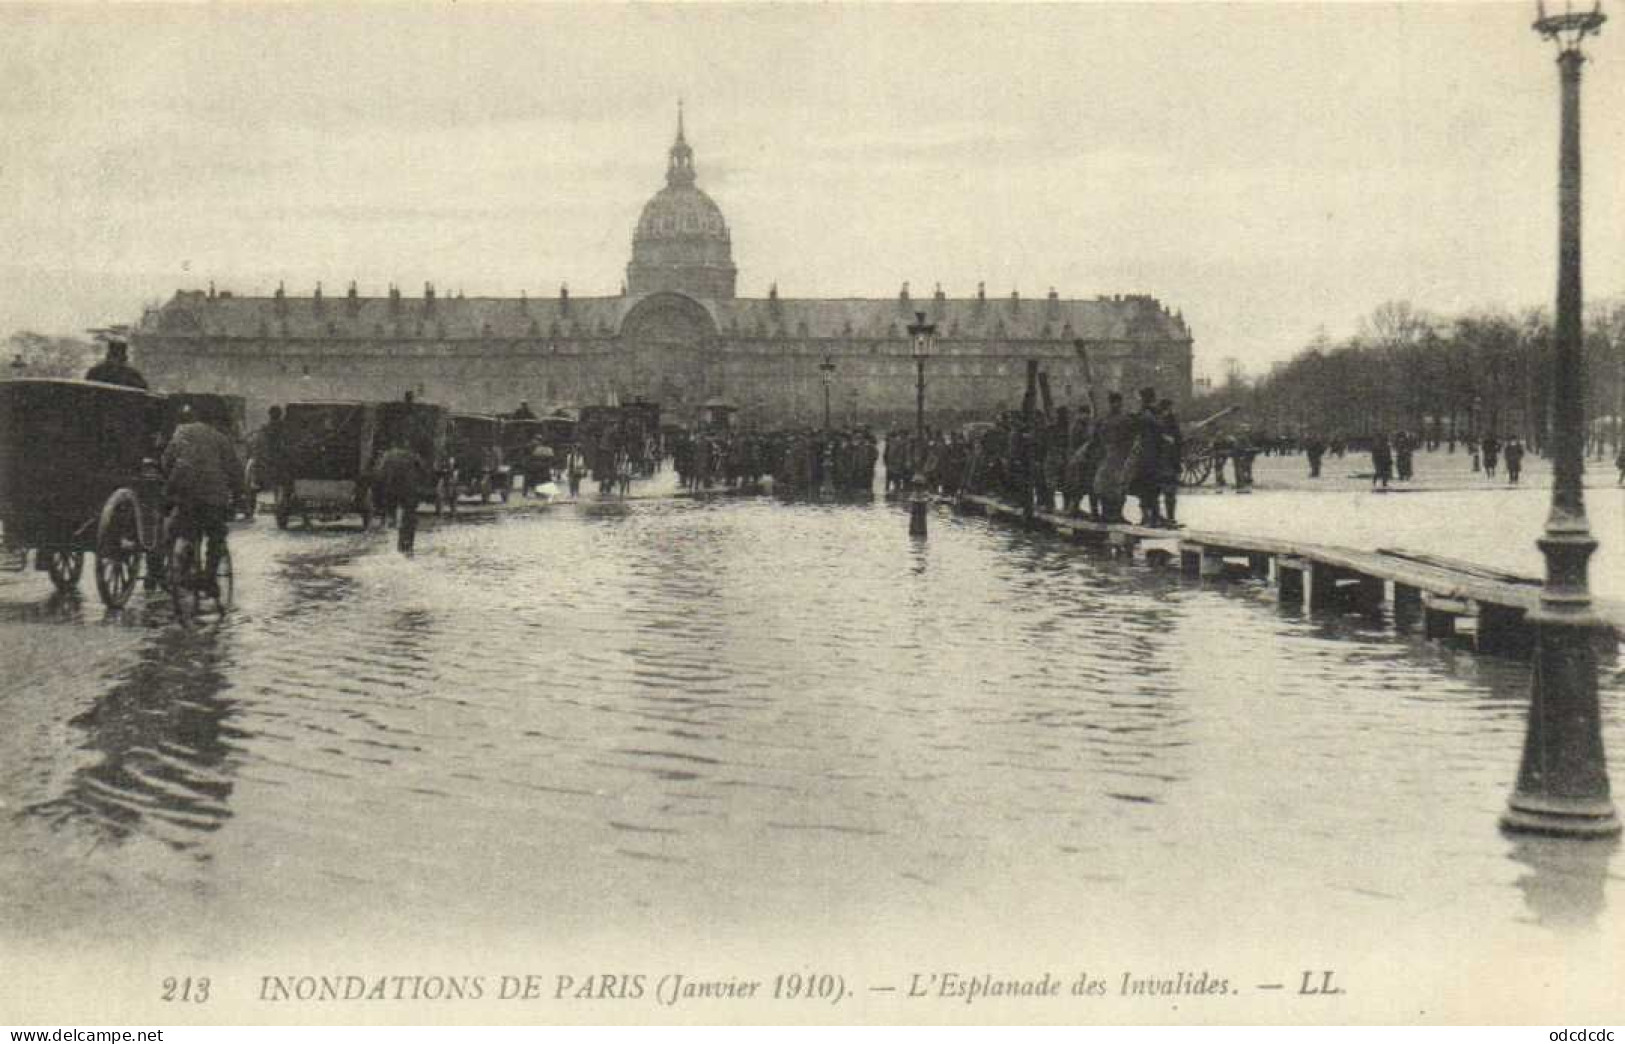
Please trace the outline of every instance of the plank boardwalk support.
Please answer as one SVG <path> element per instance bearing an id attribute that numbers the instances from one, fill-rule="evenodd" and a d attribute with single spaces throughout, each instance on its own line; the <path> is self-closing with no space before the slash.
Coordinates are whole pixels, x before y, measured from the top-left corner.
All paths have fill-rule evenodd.
<path id="1" fill-rule="evenodd" d="M 1476 648 L 1479 653 L 1527 658 L 1533 651 L 1534 638 L 1533 625 L 1527 622 L 1525 610 L 1484 602 L 1478 603 L 1478 624 Z"/>
<path id="2" fill-rule="evenodd" d="M 1309 608 L 1313 611 L 1329 609 L 1337 604 L 1337 583 L 1338 571 L 1333 567 L 1317 561 L 1310 561 L 1308 572 L 1308 587 L 1307 600 Z"/>
<path id="3" fill-rule="evenodd" d="M 1302 605 L 1305 599 L 1305 589 L 1308 570 L 1308 563 L 1303 559 L 1291 556 L 1278 556 L 1276 560 L 1276 583 L 1279 601 L 1283 604 Z"/>
<path id="4" fill-rule="evenodd" d="M 1302 605 L 1312 612 L 1350 610 L 1378 616 L 1391 596 L 1393 625 L 1405 631 L 1419 625 L 1427 639 L 1445 641 L 1471 636 L 1478 653 L 1526 657 L 1533 651 L 1535 630 L 1527 615 L 1538 603 L 1538 584 L 1467 562 L 1397 550 L 1366 551 L 1241 534 L 1189 529 L 1174 533 L 1127 524 L 1107 524 L 1047 510 L 1033 514 L 1030 525 L 1131 562 L 1138 556 L 1153 566 L 1172 566 L 1175 554 L 1182 575 L 1208 580 L 1245 575 L 1268 577 L 1281 605 Z M 1625 603 L 1602 601 L 1597 606 L 1608 627 L 1597 634 L 1597 655 L 1612 664 L 1620 656 L 1619 634 L 1625 630 Z M 1003 521 L 1026 522 L 1021 508 L 982 494 L 964 494 L 958 502 L 962 511 Z"/>
<path id="5" fill-rule="evenodd" d="M 1368 614 L 1379 614 L 1385 601 L 1385 581 L 1379 577 L 1356 574 L 1348 585 L 1348 595 L 1358 611 Z"/>
<path id="6" fill-rule="evenodd" d="M 1455 623 L 1458 618 L 1470 615 L 1472 609 L 1465 601 L 1437 596 L 1423 591 L 1422 601 L 1424 634 L 1429 640 L 1448 641 L 1455 636 Z"/>
<path id="7" fill-rule="evenodd" d="M 1395 581 L 1393 588 L 1393 612 L 1396 625 L 1402 627 L 1408 627 L 1418 621 L 1422 615 L 1422 591 L 1418 588 Z"/>

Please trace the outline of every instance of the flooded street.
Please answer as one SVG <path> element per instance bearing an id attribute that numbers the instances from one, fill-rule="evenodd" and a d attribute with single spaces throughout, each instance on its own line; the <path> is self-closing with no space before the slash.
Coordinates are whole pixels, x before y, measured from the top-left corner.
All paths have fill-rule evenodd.
<path id="1" fill-rule="evenodd" d="M 1506 839 L 1495 826 L 1518 767 L 1529 681 L 1523 664 L 1440 648 L 1372 621 L 1278 608 L 1263 584 L 1214 586 L 1095 558 L 1054 540 L 939 511 L 926 544 L 907 540 L 903 511 L 880 500 L 794 505 L 766 498 L 656 499 L 530 507 L 423 525 L 415 558 L 394 554 L 391 535 L 340 528 L 279 532 L 266 520 L 233 531 L 238 610 L 192 631 L 175 625 L 164 602 L 137 595 L 124 615 L 106 619 L 95 599 L 57 604 L 37 573 L 0 581 L 0 654 L 8 668 L 0 703 L 0 930 L 13 952 L 141 954 L 112 986 L 147 993 L 147 977 L 194 960 L 255 975 L 337 954 L 351 970 L 426 951 L 458 966 L 508 953 L 589 954 L 630 964 L 666 950 L 705 954 L 722 971 L 761 954 L 784 963 L 847 960 L 890 983 L 941 954 L 1066 959 L 1073 970 L 1125 971 L 1136 956 L 1165 970 L 1225 967 L 1250 984 L 1335 966 L 1366 986 L 1345 1019 L 1407 1012 L 1406 983 L 1504 968 L 1509 946 L 1567 961 L 1574 947 L 1617 955 L 1625 891 L 1615 848 Z M 1608 660 L 1601 675 L 1605 735 L 1616 781 L 1625 758 L 1625 673 Z M 1223 1009 L 1160 1009 L 1099 1018 L 1223 1018 Z M 1481 994 L 1457 999 L 1480 1013 L 1496 1001 Z"/>

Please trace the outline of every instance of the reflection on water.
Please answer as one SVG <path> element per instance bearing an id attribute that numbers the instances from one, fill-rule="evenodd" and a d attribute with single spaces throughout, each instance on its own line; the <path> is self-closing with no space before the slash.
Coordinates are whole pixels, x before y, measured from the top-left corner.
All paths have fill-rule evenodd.
<path id="1" fill-rule="evenodd" d="M 1560 929 L 1595 926 L 1606 906 L 1606 886 L 1610 862 L 1619 846 L 1618 839 L 1576 841 L 1541 837 L 1520 837 L 1511 842 L 1509 858 L 1524 868 L 1516 882 L 1533 917 L 1543 926 Z"/>
<path id="2" fill-rule="evenodd" d="M 229 817 L 228 801 L 232 790 L 230 758 L 232 741 L 243 737 L 230 729 L 231 703 L 223 695 L 229 686 L 221 643 L 217 634 L 174 627 L 155 633 L 140 651 L 138 661 L 120 675 L 108 692 L 67 723 L 83 737 L 77 748 L 95 755 L 92 762 L 73 771 L 62 795 L 25 807 L 22 814 L 38 817 L 60 829 L 94 833 L 98 841 L 121 841 L 137 831 L 206 858 L 202 835 L 219 829 Z"/>
<path id="3" fill-rule="evenodd" d="M 392 533 L 243 531 L 233 536 L 240 609 L 219 625 L 189 633 L 138 607 L 139 627 L 103 627 L 86 608 L 43 607 L 38 587 L 0 588 L 0 654 L 16 665 L 0 742 L 0 862 L 0 897 L 24 913 L 7 930 L 49 936 L 131 921 L 147 889 L 154 909 L 281 934 L 390 920 L 427 931 L 488 923 L 558 938 L 656 922 L 660 933 L 750 931 L 914 918 L 976 930 L 1084 923 L 1150 938 L 1166 932 L 1213 940 L 1290 923 L 1381 937 L 1394 922 L 1558 928 L 1609 919 L 1614 849 L 1504 841 L 1494 827 L 1518 764 L 1529 676 L 1522 666 L 1431 646 L 1376 619 L 1332 618 L 1275 606 L 1262 583 L 1214 587 L 1101 560 L 1049 539 L 939 512 L 927 542 L 911 541 L 898 505 L 724 498 L 557 505 L 455 523 L 425 520 L 415 558 L 392 553 Z M 1604 672 L 1607 743 L 1622 757 L 1618 672 Z"/>

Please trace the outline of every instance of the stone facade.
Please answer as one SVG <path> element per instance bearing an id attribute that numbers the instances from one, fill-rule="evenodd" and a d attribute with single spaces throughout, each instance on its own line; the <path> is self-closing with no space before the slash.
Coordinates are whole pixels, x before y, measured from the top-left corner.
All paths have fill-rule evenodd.
<path id="1" fill-rule="evenodd" d="M 131 337 L 134 358 L 156 388 L 243 394 L 257 418 L 271 403 L 317 399 L 395 399 L 405 390 L 463 412 L 507 412 L 526 399 L 535 407 L 648 398 L 678 422 L 693 420 L 704 401 L 724 396 L 757 423 L 817 422 L 823 414 L 823 363 L 833 363 L 829 398 L 835 419 L 885 423 L 913 416 L 916 374 L 907 327 L 920 312 L 938 327 L 927 369 L 927 411 L 944 422 L 1020 404 L 1027 360 L 1038 359 L 1058 400 L 1081 399 L 1087 382 L 1076 341 L 1083 341 L 1096 389 L 1129 391 L 1147 383 L 1183 403 L 1191 389 L 1192 337 L 1182 318 L 1146 295 L 1062 299 L 1053 290 L 1039 299 L 946 296 L 941 290 L 915 299 L 906 284 L 896 298 L 818 299 L 736 297 L 730 238 L 720 210 L 695 184 L 691 153 L 680 128 L 669 159 L 667 185 L 647 204 L 635 232 L 626 288 L 615 296 L 492 299 L 438 296 L 430 285 L 421 296 L 362 297 L 353 284 L 344 296 L 290 296 L 280 288 L 268 298 L 185 290 L 144 316 Z"/>

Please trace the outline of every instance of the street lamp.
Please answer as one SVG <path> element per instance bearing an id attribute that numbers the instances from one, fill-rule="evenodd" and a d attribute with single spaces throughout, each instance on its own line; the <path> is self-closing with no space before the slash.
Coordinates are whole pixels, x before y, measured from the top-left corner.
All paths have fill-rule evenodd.
<path id="1" fill-rule="evenodd" d="M 1580 85 L 1583 38 L 1599 31 L 1604 19 L 1599 8 L 1550 14 L 1540 2 L 1534 29 L 1557 44 L 1561 87 L 1558 284 L 1557 289 L 1553 396 L 1554 420 L 1552 497 L 1544 534 L 1537 542 L 1546 560 L 1546 577 L 1538 607 L 1530 615 L 1536 636 L 1525 744 L 1517 782 L 1501 821 L 1505 830 L 1576 837 L 1608 837 L 1622 830 L 1611 801 L 1599 720 L 1596 657 L 1593 640 L 1603 625 L 1593 609 L 1588 588 L 1588 560 L 1598 544 L 1590 534 L 1583 502 L 1584 372 L 1582 364 Z"/>
<path id="2" fill-rule="evenodd" d="M 823 388 L 824 402 L 824 429 L 829 430 L 831 423 L 830 398 L 832 384 L 836 367 L 828 355 L 819 366 Z"/>
<path id="3" fill-rule="evenodd" d="M 912 340 L 912 354 L 915 361 L 917 374 L 916 389 L 916 425 L 912 488 L 910 503 L 910 536 L 922 538 L 927 536 L 927 502 L 923 469 L 925 461 L 925 437 L 924 414 L 925 381 L 924 372 L 926 360 L 930 353 L 936 328 L 935 324 L 927 323 L 925 312 L 916 312 L 916 322 L 906 328 Z"/>

